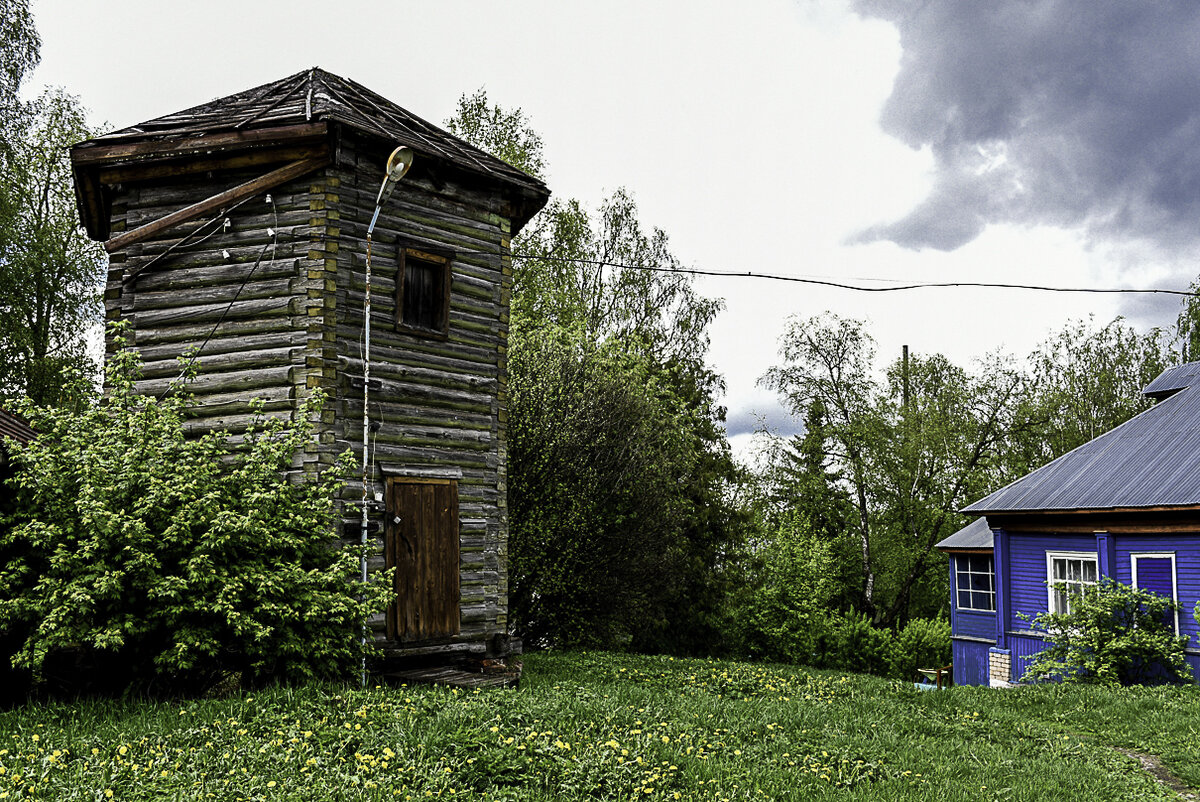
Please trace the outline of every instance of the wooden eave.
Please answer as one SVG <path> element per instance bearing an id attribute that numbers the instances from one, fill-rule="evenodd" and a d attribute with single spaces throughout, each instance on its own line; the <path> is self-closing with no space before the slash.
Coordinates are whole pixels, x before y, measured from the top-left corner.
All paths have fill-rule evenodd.
<path id="1" fill-rule="evenodd" d="M 77 203 L 82 221 L 90 237 L 101 242 L 108 239 L 113 188 L 120 184 L 154 180 L 184 175 L 311 160 L 330 160 L 332 145 L 328 121 L 318 121 L 294 125 L 248 130 L 221 131 L 177 138 L 103 144 L 103 140 L 84 143 L 71 149 Z"/>
<path id="2" fill-rule="evenodd" d="M 979 548 L 945 547 L 935 547 L 945 553 L 993 554 L 995 548 Z"/>
<path id="3" fill-rule="evenodd" d="M 1012 532 L 1062 533 L 1067 534 L 1091 534 L 1097 532 L 1107 532 L 1113 534 L 1157 534 L 1200 533 L 1200 505 L 1179 506 L 1135 507 L 1064 510 L 1027 510 L 1007 512 L 999 511 L 985 513 L 990 526 Z"/>

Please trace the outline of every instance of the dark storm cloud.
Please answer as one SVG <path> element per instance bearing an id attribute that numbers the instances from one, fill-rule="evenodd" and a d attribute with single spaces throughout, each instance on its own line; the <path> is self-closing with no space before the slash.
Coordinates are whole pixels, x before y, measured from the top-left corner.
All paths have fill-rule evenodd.
<path id="1" fill-rule="evenodd" d="M 906 247 L 953 250 L 975 239 L 990 222 L 1084 227 L 1092 237 L 1104 240 L 1139 240 L 1169 251 L 1198 242 L 1200 229 L 1200 3 L 1147 0 L 1007 0 L 995 3 L 972 0 L 857 0 L 858 12 L 890 21 L 899 28 L 903 51 L 900 70 L 880 122 L 885 131 L 915 148 L 929 147 L 936 161 L 932 194 L 903 219 L 861 232 L 859 241 L 890 240 Z"/>

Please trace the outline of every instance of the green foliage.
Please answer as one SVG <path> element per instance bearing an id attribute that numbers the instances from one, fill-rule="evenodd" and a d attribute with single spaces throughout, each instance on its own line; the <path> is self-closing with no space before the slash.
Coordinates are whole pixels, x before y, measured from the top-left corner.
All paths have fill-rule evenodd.
<path id="1" fill-rule="evenodd" d="M 30 13 L 28 0 L 0 0 L 0 122 L 8 117 L 19 104 L 17 93 L 26 73 L 38 64 L 39 58 L 40 41 Z"/>
<path id="2" fill-rule="evenodd" d="M 916 679 L 920 669 L 941 667 L 951 664 L 951 630 L 949 622 L 943 618 L 931 619 L 911 619 L 895 636 L 890 646 L 889 661 L 889 675 L 902 680 Z"/>
<path id="3" fill-rule="evenodd" d="M 94 367 L 86 352 L 85 333 L 101 320 L 100 288 L 104 267 L 103 249 L 85 236 L 78 223 L 68 147 L 90 135 L 77 99 L 59 90 L 47 90 L 34 102 L 22 105 L 10 121 L 7 146 L 0 150 L 0 316 L 0 397 L 28 397 L 38 404 L 64 403 L 64 381 L 71 371 L 90 373 Z"/>
<path id="4" fill-rule="evenodd" d="M 598 644 L 639 648 L 686 649 L 708 635 L 706 620 L 717 608 L 714 565 L 728 526 L 713 500 L 716 472 L 729 463 L 726 451 L 708 451 L 721 445 L 705 412 L 712 399 L 703 391 L 697 405 L 683 392 L 691 381 L 611 342 L 597 346 L 573 331 L 544 327 L 511 340 L 509 400 L 511 617 L 532 645 Z"/>
<path id="5" fill-rule="evenodd" d="M 539 179 L 544 179 L 545 162 L 543 156 L 543 143 L 539 134 L 531 128 L 523 111 L 519 108 L 509 111 L 490 103 L 485 89 L 481 87 L 474 94 L 460 96 L 455 115 L 445 123 L 450 132 L 515 167 Z"/>
<path id="6" fill-rule="evenodd" d="M 508 408 L 511 620 L 530 645 L 599 645 L 677 652 L 709 651 L 718 632 L 723 577 L 717 567 L 739 533 L 740 518 L 723 493 L 735 470 L 722 427 L 724 411 L 715 401 L 723 385 L 705 364 L 709 326 L 721 303 L 697 295 L 688 276 L 649 269 L 679 267 L 663 231 L 643 227 L 631 195 L 619 189 L 593 213 L 574 200 L 553 203 L 532 220 L 513 243 L 514 269 L 510 331 Z M 522 114 L 491 105 L 482 91 L 462 100 L 449 129 L 530 173 L 542 174 L 541 141 Z"/>
<path id="7" fill-rule="evenodd" d="M 1049 338 L 1031 356 L 1030 390 L 1021 413 L 1028 419 L 1021 436 L 1012 438 L 1009 458 L 1013 472 L 1020 476 L 1116 427 L 1154 404 L 1140 391 L 1174 361 L 1166 337 L 1157 328 L 1141 334 L 1119 317 L 1100 327 L 1092 320 L 1070 322 Z"/>
<path id="8" fill-rule="evenodd" d="M 779 391 L 795 416 L 806 415 L 812 425 L 804 474 L 810 516 L 843 523 L 841 552 L 858 563 L 846 589 L 852 605 L 888 627 L 915 615 L 932 615 L 945 607 L 944 558 L 934 552 L 933 545 L 962 525 L 957 509 L 983 489 L 1003 451 L 1005 434 L 1011 429 L 1022 378 L 1000 359 L 988 360 L 975 374 L 959 368 L 940 355 L 916 356 L 892 364 L 883 383 L 874 377 L 875 344 L 862 321 L 828 315 L 791 321 L 780 345 L 781 363 L 766 374 L 763 382 Z M 823 513 L 811 509 L 812 501 L 827 508 Z"/>
<path id="9" fill-rule="evenodd" d="M 731 591 L 730 606 L 734 653 L 753 659 L 814 665 L 824 665 L 828 628 L 828 612 L 837 589 L 833 551 L 821 533 L 815 531 L 800 513 L 783 515 L 768 539 L 750 542 L 747 554 L 740 559 L 743 573 Z"/>
<path id="10" fill-rule="evenodd" d="M 126 349 L 118 331 L 106 373 L 106 394 L 79 412 L 27 405 L 23 409 L 41 436 L 16 455 L 20 470 L 10 483 L 17 496 L 17 512 L 3 523 L 0 546 L 0 629 L 20 635 L 13 663 L 40 675 L 57 652 L 83 649 L 88 661 L 121 667 L 121 683 L 170 692 L 202 690 L 228 672 L 240 672 L 247 683 L 343 675 L 360 656 L 359 638 L 365 617 L 386 603 L 388 582 L 375 582 L 365 589 L 356 581 L 359 553 L 331 542 L 334 501 L 349 459 L 309 481 L 289 481 L 286 474 L 308 442 L 324 398 L 316 394 L 300 406 L 294 421 L 261 415 L 236 446 L 221 432 L 187 437 L 183 421 L 187 399 L 173 394 L 162 400 L 137 395 L 133 384 L 141 368 L 137 351 Z"/>
<path id="11" fill-rule="evenodd" d="M 833 615 L 830 619 L 827 652 L 823 666 L 852 672 L 882 675 L 887 673 L 891 649 L 891 631 L 873 625 L 869 615 L 853 610 L 847 613 Z"/>
<path id="12" fill-rule="evenodd" d="M 1179 798 L 1112 746 L 1161 756 L 1168 768 L 1193 787 L 1200 786 L 1200 695 L 1195 688 L 1137 688 L 1114 691 L 1093 686 L 1041 685 L 1014 694 L 971 688 L 919 694 L 910 684 L 774 665 L 591 653 L 552 652 L 527 656 L 521 692 L 464 692 L 435 687 L 353 689 L 314 685 L 166 705 L 128 700 L 36 705 L 0 712 L 5 745 L 0 756 L 0 790 L 15 798 L 67 800 L 160 800 L 250 799 L 277 802 L 312 799 L 363 802 L 401 799 L 458 798 L 538 802 L 563 799 L 628 800 L 829 800 L 887 802 L 910 800 L 1166 800 Z"/>
<path id="13" fill-rule="evenodd" d="M 1192 294 L 1186 298 L 1177 317 L 1174 340 L 1179 352 L 1180 362 L 1184 363 L 1200 360 L 1200 279 L 1195 279 L 1189 286 L 1189 290 Z"/>
<path id="14" fill-rule="evenodd" d="M 709 346 L 708 326 L 724 304 L 697 294 L 687 273 L 663 272 L 682 266 L 670 250 L 668 236 L 660 228 L 644 229 L 634 199 L 623 189 L 618 189 L 592 214 L 574 200 L 552 204 L 535 218 L 513 245 L 517 261 L 514 271 L 513 326 L 517 329 L 548 324 L 579 329 L 595 343 L 610 338 L 659 361 L 702 364 Z"/>
<path id="15" fill-rule="evenodd" d="M 1031 622 L 1033 627 L 1046 633 L 1050 646 L 1035 657 L 1022 679 L 1053 679 L 1065 682 L 1094 683 L 1109 686 L 1179 683 L 1192 680 L 1191 670 L 1183 656 L 1188 637 L 1175 635 L 1174 624 L 1176 606 L 1173 600 L 1102 577 L 1099 583 L 1084 588 L 1081 595 L 1072 596 L 1069 613 L 1040 612 Z"/>

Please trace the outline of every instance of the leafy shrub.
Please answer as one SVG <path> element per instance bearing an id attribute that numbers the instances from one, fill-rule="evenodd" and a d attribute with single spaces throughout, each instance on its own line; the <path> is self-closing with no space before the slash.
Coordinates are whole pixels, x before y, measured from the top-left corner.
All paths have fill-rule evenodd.
<path id="1" fill-rule="evenodd" d="M 877 674 L 884 674 L 888 668 L 892 637 L 889 630 L 875 627 L 867 615 L 856 610 L 844 614 L 831 616 L 826 667 L 842 670 Z"/>
<path id="2" fill-rule="evenodd" d="M 1086 587 L 1081 595 L 1072 596 L 1070 613 L 1042 612 L 1031 620 L 1033 627 L 1047 633 L 1051 645 L 1035 657 L 1024 675 L 1026 679 L 1056 679 L 1066 682 L 1083 682 L 1114 686 L 1179 683 L 1191 680 L 1191 671 L 1183 656 L 1187 637 L 1176 636 L 1173 625 L 1176 606 L 1172 600 L 1145 590 L 1135 589 L 1103 576 L 1098 584 Z"/>
<path id="3" fill-rule="evenodd" d="M 894 637 L 889 647 L 889 674 L 898 679 L 915 679 L 919 669 L 941 667 L 951 663 L 951 627 L 946 619 L 916 619 L 910 620 Z"/>
<path id="4" fill-rule="evenodd" d="M 186 400 L 175 393 L 161 400 L 134 393 L 141 359 L 119 339 L 106 373 L 107 394 L 79 412 L 34 407 L 23 410 L 41 436 L 16 455 L 20 470 L 10 484 L 17 494 L 17 511 L 0 526 L 0 631 L 15 635 L 20 645 L 11 662 L 38 675 L 64 653 L 82 656 L 82 664 L 119 667 L 121 684 L 167 692 L 198 691 L 236 671 L 249 683 L 342 675 L 359 660 L 362 621 L 386 603 L 389 582 L 376 582 L 365 588 L 356 581 L 360 552 L 331 543 L 333 505 L 347 461 L 307 481 L 288 481 L 294 455 L 308 443 L 323 400 L 318 394 L 301 405 L 293 421 L 259 415 L 236 449 L 224 432 L 186 437 L 183 422 Z"/>
<path id="5" fill-rule="evenodd" d="M 749 658 L 814 665 L 824 664 L 829 632 L 829 607 L 836 590 L 833 557 L 830 543 L 812 531 L 805 516 L 794 513 L 783 517 L 767 541 L 747 557 L 748 568 L 745 579 L 733 594 L 731 616 L 737 652 Z"/>

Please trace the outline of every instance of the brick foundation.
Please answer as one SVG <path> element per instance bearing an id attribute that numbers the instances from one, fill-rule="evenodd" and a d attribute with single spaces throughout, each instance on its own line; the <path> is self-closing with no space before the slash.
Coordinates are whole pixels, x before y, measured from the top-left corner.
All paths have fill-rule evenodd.
<path id="1" fill-rule="evenodd" d="M 989 687 L 1009 687 L 1011 683 L 1011 676 L 1012 664 L 1011 651 L 1006 649 L 991 648 L 988 655 L 989 673 Z"/>

